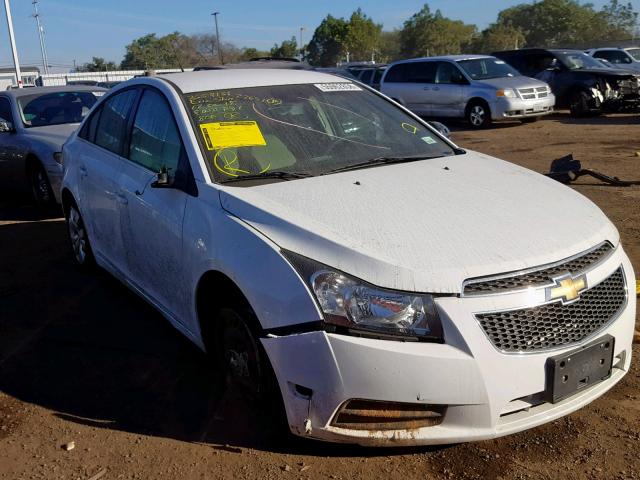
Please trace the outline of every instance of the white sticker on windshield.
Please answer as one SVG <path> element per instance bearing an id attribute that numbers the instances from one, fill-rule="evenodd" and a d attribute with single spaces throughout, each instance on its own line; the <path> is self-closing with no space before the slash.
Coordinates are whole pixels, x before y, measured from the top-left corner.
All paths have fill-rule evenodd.
<path id="1" fill-rule="evenodd" d="M 505 64 L 505 62 L 500 60 L 497 60 L 493 63 L 497 64 L 501 64 L 499 65 Z"/>
<path id="2" fill-rule="evenodd" d="M 317 88 L 323 92 L 349 91 L 361 91 L 362 89 L 356 85 L 352 83 L 323 83 L 321 84 L 314 84 Z"/>
<path id="3" fill-rule="evenodd" d="M 434 144 L 438 142 L 433 138 L 430 136 L 424 136 L 426 137 L 421 137 L 421 138 L 425 143 L 430 144 Z"/>
<path id="4" fill-rule="evenodd" d="M 100 91 L 94 91 L 96 92 L 92 92 L 94 96 L 99 97 L 103 96 L 106 92 Z"/>

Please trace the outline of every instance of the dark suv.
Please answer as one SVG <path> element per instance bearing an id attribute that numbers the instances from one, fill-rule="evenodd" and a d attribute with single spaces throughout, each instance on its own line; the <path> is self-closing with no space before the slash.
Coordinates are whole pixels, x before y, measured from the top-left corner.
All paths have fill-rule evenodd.
<path id="1" fill-rule="evenodd" d="M 568 107 L 574 116 L 611 111 L 636 110 L 640 103 L 640 76 L 628 71 L 608 67 L 602 63 L 579 50 L 548 49 L 523 49 L 492 53 L 493 55 L 505 61 L 525 75 L 537 78 L 549 83 L 556 98 L 556 107 Z"/>

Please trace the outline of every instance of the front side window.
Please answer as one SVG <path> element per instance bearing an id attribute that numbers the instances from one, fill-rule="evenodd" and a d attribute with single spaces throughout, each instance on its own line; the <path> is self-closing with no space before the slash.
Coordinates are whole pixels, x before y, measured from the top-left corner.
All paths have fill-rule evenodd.
<path id="1" fill-rule="evenodd" d="M 137 94 L 137 90 L 131 89 L 115 95 L 110 98 L 102 105 L 101 112 L 97 120 L 97 124 L 94 143 L 117 154 L 121 154 L 126 130 L 126 125 L 127 117 L 133 105 Z"/>
<path id="2" fill-rule="evenodd" d="M 159 172 L 163 167 L 174 173 L 176 172 L 182 149 L 182 144 L 172 111 L 163 96 L 157 91 L 149 89 L 144 91 L 143 95 L 140 101 L 134 122 L 131 136 L 128 159 L 155 172 Z"/>
<path id="3" fill-rule="evenodd" d="M 13 122 L 10 103 L 8 99 L 4 98 L 0 98 L 0 121 L 9 123 L 13 124 Z"/>
<path id="4" fill-rule="evenodd" d="M 199 139 L 212 180 L 222 183 L 243 177 L 287 172 L 306 176 L 328 174 L 341 169 L 355 167 L 388 158 L 413 157 L 422 159 L 454 155 L 454 149 L 428 128 L 383 98 L 352 83 L 328 83 L 273 86 L 219 90 L 186 94 L 185 99 L 196 135 Z"/>
<path id="5" fill-rule="evenodd" d="M 25 127 L 37 127 L 61 124 L 76 123 L 80 123 L 103 92 L 94 92 L 84 91 L 72 92 L 67 91 L 63 92 L 58 92 L 23 96 L 19 98 L 18 103 Z"/>
<path id="6" fill-rule="evenodd" d="M 493 58 L 484 58 L 464 60 L 457 61 L 457 63 L 473 80 L 481 80 L 497 78 L 511 77 L 520 76 L 519 72 L 501 60 L 491 57 Z"/>

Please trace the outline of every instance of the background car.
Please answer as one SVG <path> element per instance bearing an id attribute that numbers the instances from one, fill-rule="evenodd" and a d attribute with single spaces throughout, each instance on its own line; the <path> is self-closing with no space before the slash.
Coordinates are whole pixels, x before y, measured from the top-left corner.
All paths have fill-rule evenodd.
<path id="1" fill-rule="evenodd" d="M 640 77 L 631 72 L 608 68 L 596 59 L 579 50 L 547 49 L 522 49 L 493 53 L 496 57 L 500 58 L 523 73 L 545 81 L 550 85 L 556 97 L 558 107 L 569 108 L 572 115 L 577 116 L 608 111 L 618 111 L 637 108 L 640 97 Z"/>
<path id="2" fill-rule="evenodd" d="M 597 48 L 586 51 L 588 54 L 597 59 L 606 60 L 608 64 L 617 68 L 628 70 L 640 73 L 640 60 L 637 59 L 630 53 L 635 50 L 640 51 L 638 48 Z"/>
<path id="3" fill-rule="evenodd" d="M 98 87 L 74 85 L 57 87 L 35 87 L 27 89 L 16 89 L 0 92 L 0 188 L 6 191 L 19 192 L 27 190 L 31 192 L 36 203 L 40 206 L 49 205 L 60 201 L 59 192 L 63 170 L 60 153 L 63 144 L 71 133 L 75 130 L 97 100 L 106 90 Z"/>
<path id="4" fill-rule="evenodd" d="M 395 62 L 388 67 L 383 75 L 380 88 L 381 92 L 397 101 L 419 115 L 437 117 L 452 117 L 465 118 L 474 129 L 489 126 L 493 120 L 518 119 L 524 122 L 533 121 L 551 112 L 555 103 L 555 99 L 547 83 L 531 78 L 525 77 L 502 61 L 494 57 L 478 55 L 456 55 L 452 56 L 421 58 Z"/>

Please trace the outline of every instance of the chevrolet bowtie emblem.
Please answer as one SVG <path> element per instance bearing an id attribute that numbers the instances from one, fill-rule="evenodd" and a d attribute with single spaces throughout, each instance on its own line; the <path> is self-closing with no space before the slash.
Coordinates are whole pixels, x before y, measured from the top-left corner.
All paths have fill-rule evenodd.
<path id="1" fill-rule="evenodd" d="M 567 274 L 553 279 L 555 284 L 545 289 L 546 301 L 561 300 L 562 304 L 571 302 L 579 298 L 581 292 L 587 289 L 587 282 L 585 274 L 575 277 L 570 274 Z"/>

